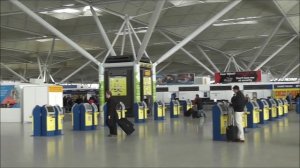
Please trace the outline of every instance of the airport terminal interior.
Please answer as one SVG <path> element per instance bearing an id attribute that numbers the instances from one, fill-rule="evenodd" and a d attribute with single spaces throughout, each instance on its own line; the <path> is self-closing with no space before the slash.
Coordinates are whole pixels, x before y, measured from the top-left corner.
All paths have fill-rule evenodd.
<path id="1" fill-rule="evenodd" d="M 299 0 L 50 0 L 1 0 L 1 63 L 0 108 L 1 128 L 0 167 L 287 167 L 300 167 L 299 157 L 300 145 L 299 133 L 300 107 Z"/>

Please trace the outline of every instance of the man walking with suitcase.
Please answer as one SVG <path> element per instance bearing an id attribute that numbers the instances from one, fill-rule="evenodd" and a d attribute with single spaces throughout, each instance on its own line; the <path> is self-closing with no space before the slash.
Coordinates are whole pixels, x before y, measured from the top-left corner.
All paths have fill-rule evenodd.
<path id="1" fill-rule="evenodd" d="M 109 128 L 110 132 L 109 137 L 114 136 L 118 135 L 117 134 L 117 125 L 118 115 L 116 109 L 117 104 L 115 100 L 112 98 L 112 94 L 111 91 L 106 91 L 106 96 L 107 102 L 106 106 L 107 106 L 108 115 L 107 124 Z"/>
<path id="2" fill-rule="evenodd" d="M 234 110 L 234 116 L 236 125 L 238 128 L 238 139 L 234 140 L 237 142 L 244 142 L 245 140 L 244 136 L 243 119 L 244 110 L 246 102 L 246 100 L 242 92 L 240 91 L 239 86 L 234 86 L 233 89 L 234 95 L 231 100 L 231 104 Z"/>

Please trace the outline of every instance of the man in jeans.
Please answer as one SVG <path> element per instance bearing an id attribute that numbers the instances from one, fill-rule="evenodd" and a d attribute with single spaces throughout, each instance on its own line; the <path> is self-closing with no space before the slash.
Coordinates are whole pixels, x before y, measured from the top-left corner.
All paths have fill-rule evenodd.
<path id="1" fill-rule="evenodd" d="M 244 142 L 245 140 L 244 136 L 243 119 L 244 109 L 246 102 L 246 100 L 243 94 L 240 90 L 238 86 L 234 86 L 233 88 L 233 92 L 235 93 L 231 100 L 231 104 L 232 104 L 234 110 L 235 120 L 236 125 L 238 128 L 238 140 L 237 138 L 236 142 Z"/>

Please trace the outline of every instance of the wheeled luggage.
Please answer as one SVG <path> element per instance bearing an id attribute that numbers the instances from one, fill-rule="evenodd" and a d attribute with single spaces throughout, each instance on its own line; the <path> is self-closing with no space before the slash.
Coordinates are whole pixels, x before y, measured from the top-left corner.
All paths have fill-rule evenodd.
<path id="1" fill-rule="evenodd" d="M 129 121 L 129 120 L 125 118 L 120 118 L 122 119 L 119 119 L 117 123 L 118 123 L 118 124 L 124 132 L 128 135 L 132 134 L 135 130 L 133 126 L 134 126 L 132 122 Z"/>
<path id="2" fill-rule="evenodd" d="M 184 116 L 188 117 L 192 115 L 193 111 L 193 109 L 191 108 L 185 112 L 184 115 Z"/>
<path id="3" fill-rule="evenodd" d="M 230 122 L 228 122 L 229 124 L 226 129 L 226 135 L 227 141 L 234 141 L 238 139 L 238 128 L 235 124 L 234 117 L 234 112 L 228 115 L 229 119 Z"/>

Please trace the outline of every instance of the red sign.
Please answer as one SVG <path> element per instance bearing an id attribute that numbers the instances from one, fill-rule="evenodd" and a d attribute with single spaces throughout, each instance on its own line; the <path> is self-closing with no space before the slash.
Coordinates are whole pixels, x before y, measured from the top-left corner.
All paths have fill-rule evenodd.
<path id="1" fill-rule="evenodd" d="M 241 72 L 227 72 L 215 73 L 215 83 L 226 83 L 243 82 L 260 82 L 261 80 L 261 71 L 243 71 Z"/>

